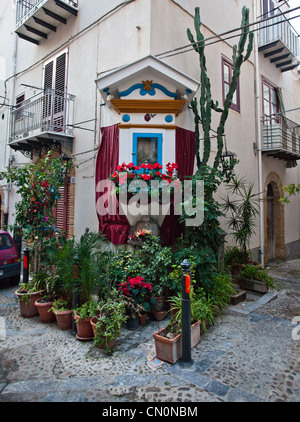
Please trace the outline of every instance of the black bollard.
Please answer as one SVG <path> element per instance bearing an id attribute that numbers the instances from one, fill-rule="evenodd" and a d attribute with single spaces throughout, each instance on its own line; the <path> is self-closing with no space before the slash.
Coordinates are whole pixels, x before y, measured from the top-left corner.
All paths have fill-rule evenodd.
<path id="1" fill-rule="evenodd" d="M 193 361 L 191 357 L 191 313 L 190 290 L 190 283 L 189 272 L 191 265 L 189 261 L 185 259 L 181 265 L 183 273 L 182 282 L 182 353 L 181 364 L 188 366 L 192 365 Z"/>
<path id="2" fill-rule="evenodd" d="M 78 262 L 78 257 L 77 254 L 74 258 L 74 274 L 73 293 L 73 310 L 75 310 L 80 304 L 80 299 L 79 295 L 77 279 L 79 278 L 79 272 L 80 270 Z M 73 316 L 72 326 L 72 330 L 74 335 L 78 334 L 77 333 L 77 330 L 76 323 L 74 318 Z"/>
<path id="3" fill-rule="evenodd" d="M 28 283 L 29 277 L 29 251 L 28 247 L 25 247 L 23 251 L 23 278 L 22 282 L 24 283 Z"/>

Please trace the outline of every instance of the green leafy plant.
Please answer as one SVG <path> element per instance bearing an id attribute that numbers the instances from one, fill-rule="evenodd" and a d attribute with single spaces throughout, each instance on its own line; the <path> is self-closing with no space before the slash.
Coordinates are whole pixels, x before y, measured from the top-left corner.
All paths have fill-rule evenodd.
<path id="1" fill-rule="evenodd" d="M 52 311 L 53 313 L 57 313 L 71 310 L 72 307 L 71 307 L 70 303 L 66 300 L 60 298 L 60 299 L 55 300 L 49 312 Z"/>
<path id="2" fill-rule="evenodd" d="M 215 304 L 212 298 L 207 299 L 204 289 L 199 289 L 196 294 L 192 287 L 190 295 L 191 313 L 191 324 L 197 321 L 201 321 L 202 325 L 205 331 L 207 329 L 207 325 L 211 325 L 215 318 L 214 312 L 215 308 Z M 174 311 L 174 315 L 171 319 L 166 328 L 175 335 L 180 334 L 182 327 L 182 300 L 181 296 L 177 295 L 170 298 L 169 300 L 171 303 L 172 311 Z"/>
<path id="3" fill-rule="evenodd" d="M 77 306 L 74 311 L 74 316 L 75 314 L 79 317 L 76 321 L 76 323 L 80 320 L 82 320 L 90 318 L 97 315 L 99 311 L 98 303 L 92 300 L 91 300 L 84 303 L 80 306 Z"/>
<path id="4" fill-rule="evenodd" d="M 58 232 L 55 228 L 55 219 L 53 215 L 53 210 L 60 196 L 59 189 L 62 186 L 66 172 L 71 164 L 64 164 L 60 158 L 51 159 L 52 152 L 50 150 L 45 158 L 40 160 L 36 163 L 29 163 L 19 167 L 9 167 L 6 171 L 0 172 L 0 179 L 6 179 L 7 183 L 12 183 L 16 188 L 16 193 L 20 195 L 21 199 L 15 205 L 15 217 L 13 225 L 10 226 L 10 230 L 30 243 L 34 252 L 34 259 L 33 272 L 40 272 L 40 257 L 44 241 L 52 237 L 57 236 Z"/>
<path id="5" fill-rule="evenodd" d="M 264 267 L 263 269 L 257 266 L 258 265 L 246 264 L 240 274 L 240 277 L 244 277 L 249 279 L 252 280 L 256 280 L 264 282 L 271 288 L 274 288 L 274 283 L 273 279 L 268 273 L 266 269 Z"/>
<path id="6" fill-rule="evenodd" d="M 244 253 L 241 249 L 236 246 L 230 246 L 225 249 L 224 258 L 224 263 L 225 267 L 227 267 L 231 268 L 236 264 L 239 266 L 245 263 L 245 260 Z M 247 254 L 249 260 L 250 256 L 249 252 L 248 251 Z"/>
<path id="7" fill-rule="evenodd" d="M 215 310 L 221 310 L 222 307 L 228 307 L 230 300 L 231 295 L 236 294 L 231 278 L 225 273 L 221 273 L 214 277 L 213 282 L 210 288 L 207 292 L 208 298 L 212 300 L 212 302 L 216 305 Z"/>
<path id="8" fill-rule="evenodd" d="M 259 213 L 259 209 L 258 205 L 259 199 L 259 194 L 253 192 L 253 184 L 248 185 L 244 179 L 238 179 L 235 177 L 228 185 L 229 193 L 233 195 L 233 200 L 228 194 L 223 200 L 222 207 L 224 211 L 229 214 L 227 217 L 228 225 L 232 230 L 232 234 L 239 247 L 243 253 L 243 259 L 245 264 L 247 263 L 249 254 L 248 253 L 251 237 L 255 234 L 256 222 L 256 218 Z"/>
<path id="9" fill-rule="evenodd" d="M 108 354 L 112 354 L 112 349 L 108 344 L 121 334 L 121 328 L 122 324 L 126 319 L 126 302 L 119 296 L 114 296 L 107 300 L 106 302 L 102 301 L 99 302 L 99 316 L 97 316 L 97 321 L 95 325 L 96 334 L 94 340 L 94 344 L 104 346 Z"/>

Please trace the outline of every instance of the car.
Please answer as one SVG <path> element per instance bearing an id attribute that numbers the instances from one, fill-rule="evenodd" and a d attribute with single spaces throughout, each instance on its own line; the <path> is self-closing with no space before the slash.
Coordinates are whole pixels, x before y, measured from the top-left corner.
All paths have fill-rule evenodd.
<path id="1" fill-rule="evenodd" d="M 21 265 L 19 253 L 14 241 L 11 235 L 6 231 L 0 230 L 0 281 L 7 279 L 11 280 L 15 284 L 19 283 L 20 279 Z"/>

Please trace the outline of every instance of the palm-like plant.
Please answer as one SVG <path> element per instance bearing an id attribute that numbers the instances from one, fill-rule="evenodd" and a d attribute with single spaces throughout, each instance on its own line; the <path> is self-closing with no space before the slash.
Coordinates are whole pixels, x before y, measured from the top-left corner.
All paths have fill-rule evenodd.
<path id="1" fill-rule="evenodd" d="M 221 205 L 224 212 L 230 216 L 227 216 L 228 221 L 228 225 L 232 230 L 232 234 L 235 241 L 236 241 L 243 253 L 245 263 L 247 262 L 248 256 L 247 252 L 250 246 L 251 237 L 255 234 L 256 218 L 259 213 L 259 209 L 258 205 L 259 199 L 259 194 L 253 192 L 254 186 L 253 184 L 247 185 L 245 179 L 238 179 L 235 177 L 228 185 L 228 190 L 229 192 L 223 200 L 224 201 Z M 229 194 L 235 195 L 234 199 L 231 198 Z"/>

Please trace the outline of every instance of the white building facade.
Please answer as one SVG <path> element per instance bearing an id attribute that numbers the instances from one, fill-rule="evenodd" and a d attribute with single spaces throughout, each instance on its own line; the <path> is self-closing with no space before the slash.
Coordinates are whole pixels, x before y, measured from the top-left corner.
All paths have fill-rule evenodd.
<path id="1" fill-rule="evenodd" d="M 225 128 L 227 148 L 236 153 L 239 161 L 235 171 L 253 184 L 255 191 L 261 193 L 262 202 L 255 235 L 251 243 L 253 255 L 264 262 L 274 258 L 285 259 L 300 256 L 300 197 L 293 197 L 289 205 L 281 206 L 278 201 L 282 194 L 282 186 L 300 182 L 299 164 L 300 152 L 300 77 L 299 73 L 300 41 L 290 19 L 293 11 L 286 1 L 261 0 L 177 0 L 131 0 L 127 1 L 67 0 L 8 0 L 2 2 L 0 8 L 0 33 L 6 42 L 1 44 L 0 104 L 0 166 L 17 165 L 33 160 L 38 160 L 49 149 L 72 158 L 74 166 L 70 177 L 62 188 L 62 202 L 57 216 L 60 226 L 71 235 L 80 236 L 88 226 L 93 232 L 99 228 L 96 206 L 95 185 L 97 152 L 102 139 L 103 128 L 118 126 L 118 141 L 117 162 L 138 163 L 138 145 L 155 144 L 155 157 L 165 169 L 167 163 L 176 161 L 176 132 L 178 128 L 189 132 L 195 130 L 193 113 L 189 106 L 193 97 L 200 95 L 200 76 L 198 56 L 190 46 L 186 33 L 187 27 L 193 30 L 195 7 L 200 7 L 202 29 L 206 42 L 207 67 L 211 82 L 212 96 L 222 106 L 231 75 L 233 45 L 237 43 L 243 5 L 250 9 L 250 21 L 255 32 L 254 49 L 248 61 L 243 64 L 238 86 Z M 18 198 L 13 189 L 2 181 L 0 189 L 1 203 L 1 225 L 13 222 L 14 204 Z M 216 151 L 216 141 L 212 140 L 212 158 Z M 212 121 L 212 127 L 217 128 L 217 114 Z M 224 231 L 229 230 L 222 220 Z"/>

